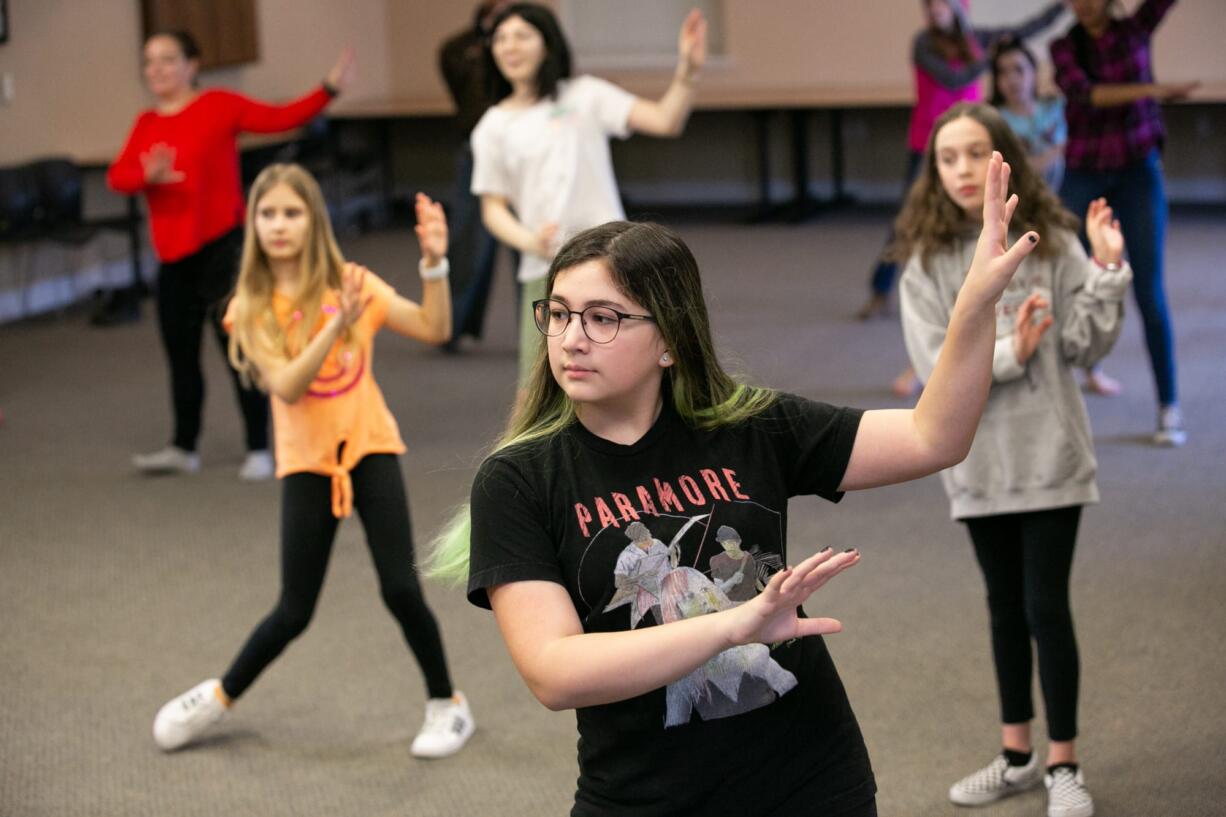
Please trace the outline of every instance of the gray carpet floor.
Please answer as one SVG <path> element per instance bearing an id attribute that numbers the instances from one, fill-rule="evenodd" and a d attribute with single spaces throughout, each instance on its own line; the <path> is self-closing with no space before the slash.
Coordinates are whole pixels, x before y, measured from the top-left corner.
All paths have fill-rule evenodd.
<path id="1" fill-rule="evenodd" d="M 417 668 L 379 599 L 358 521 L 342 525 L 315 621 L 205 741 L 172 756 L 161 755 L 150 738 L 151 716 L 164 701 L 202 679 L 220 674 L 277 594 L 279 488 L 235 479 L 242 453 L 237 412 L 215 346 L 206 350 L 209 384 L 201 475 L 147 480 L 128 467 L 131 453 L 161 446 L 169 432 L 165 372 L 150 308 L 141 323 L 99 332 L 77 311 L 0 328 L 0 688 L 0 816 L 89 815 L 547 815 L 567 812 L 576 775 L 574 714 L 548 712 L 531 697 L 514 671 L 489 614 L 470 607 L 458 591 L 430 584 L 427 593 L 442 624 L 454 676 L 471 699 L 480 728 L 464 753 L 438 763 L 413 760 L 406 750 L 422 716 L 423 686 Z M 1083 668 L 1081 755 L 1100 816 L 1221 815 L 1226 698 L 1226 278 L 1221 273 L 1222 216 L 1183 214 L 1171 224 L 1168 281 L 1178 334 L 1181 387 L 1191 438 L 1183 450 L 1158 450 L 1146 444 L 1154 419 L 1151 380 L 1134 308 L 1108 367 L 1126 386 L 1120 398 L 1088 398 L 1098 451 L 1103 502 L 1085 512 L 1073 580 Z M 846 631 L 829 640 L 871 750 L 883 815 L 966 815 L 945 800 L 949 783 L 990 759 L 998 744 L 997 714 L 981 581 L 964 531 L 951 521 L 939 482 L 933 479 L 848 496 L 839 507 L 810 500 L 792 502 L 791 543 L 799 554 L 828 545 L 861 548 L 864 561 L 809 602 L 810 613 L 841 617 Z M 720 349 L 749 379 L 829 401 L 871 407 L 904 405 L 885 388 L 905 360 L 897 320 L 851 322 L 885 219 L 853 213 L 798 227 L 682 224 L 703 268 Z M 465 493 L 482 451 L 503 423 L 514 388 L 514 341 L 509 270 L 500 275 L 485 339 L 450 357 L 389 335 L 380 340 L 375 371 L 411 449 L 404 461 L 419 548 Z M 379 271 L 411 297 L 418 292 L 412 235 L 406 230 L 345 239 L 347 254 Z M 996 817 L 1045 814 L 1042 790 L 982 810 Z"/>

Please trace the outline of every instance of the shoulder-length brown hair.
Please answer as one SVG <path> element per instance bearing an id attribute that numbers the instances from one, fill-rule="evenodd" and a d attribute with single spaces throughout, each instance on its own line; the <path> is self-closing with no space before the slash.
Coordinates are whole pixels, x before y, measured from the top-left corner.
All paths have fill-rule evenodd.
<path id="1" fill-rule="evenodd" d="M 958 103 L 937 119 L 927 144 L 918 177 L 908 192 L 904 206 L 895 223 L 895 238 L 888 253 L 892 260 L 904 262 L 919 251 L 926 260 L 932 253 L 949 247 L 975 223 L 949 196 L 942 185 L 936 163 L 934 146 L 937 136 L 944 126 L 963 117 L 971 118 L 985 127 L 994 148 L 1010 166 L 1009 194 L 1017 194 L 1019 201 L 1011 223 L 1011 232 L 1035 230 L 1044 238 L 1036 250 L 1043 258 L 1055 255 L 1064 249 L 1052 233 L 1058 227 L 1076 232 L 1080 227 L 1079 218 L 1064 208 L 1057 197 L 1030 164 L 1023 146 L 997 111 L 989 105 L 978 103 Z"/>

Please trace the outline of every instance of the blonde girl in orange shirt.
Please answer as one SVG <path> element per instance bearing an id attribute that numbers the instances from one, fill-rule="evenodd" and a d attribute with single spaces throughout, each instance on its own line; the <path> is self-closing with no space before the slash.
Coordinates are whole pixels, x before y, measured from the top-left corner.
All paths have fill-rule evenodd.
<path id="1" fill-rule="evenodd" d="M 276 606 L 256 628 L 226 673 L 219 679 L 206 680 L 162 706 L 152 727 L 157 745 L 168 752 L 187 744 L 224 716 L 233 702 L 308 624 L 320 592 L 338 523 L 356 509 L 363 523 L 384 598 L 421 667 L 428 693 L 425 722 L 410 749 L 416 757 L 443 757 L 459 751 L 475 729 L 465 696 L 453 689 L 436 620 L 426 604 L 416 576 L 408 508 L 398 456 L 406 450 L 370 369 L 374 335 L 383 327 L 436 346 L 449 340 L 451 331 L 446 222 L 441 207 L 420 193 L 415 201 L 423 294 L 420 305 L 403 297 L 366 268 L 344 260 L 335 240 L 320 189 L 309 173 L 297 165 L 272 164 L 256 179 L 249 197 L 246 235 L 238 284 L 224 321 L 230 333 L 230 359 L 238 371 L 270 394 L 276 439 L 277 476 L 282 479 L 281 550 L 281 592 Z"/>

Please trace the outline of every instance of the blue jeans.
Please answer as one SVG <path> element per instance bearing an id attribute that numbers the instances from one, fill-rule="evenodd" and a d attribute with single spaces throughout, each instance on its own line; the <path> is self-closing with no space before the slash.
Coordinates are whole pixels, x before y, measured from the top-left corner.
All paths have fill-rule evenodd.
<path id="1" fill-rule="evenodd" d="M 1154 149 L 1145 160 L 1119 170 L 1098 172 L 1072 169 L 1066 171 L 1060 194 L 1065 206 L 1083 219 L 1089 203 L 1099 197 L 1105 197 L 1120 221 L 1133 274 L 1133 291 L 1143 322 L 1146 343 L 1152 366 L 1160 405 L 1177 403 L 1176 370 L 1172 324 L 1163 283 L 1164 253 L 1168 208 L 1160 156 Z M 1088 242 L 1083 233 L 1081 240 L 1089 253 Z"/>
<path id="2" fill-rule="evenodd" d="M 458 340 L 463 333 L 479 339 L 483 332 L 486 307 L 490 292 L 495 264 L 496 241 L 486 230 L 482 222 L 480 202 L 469 190 L 473 169 L 473 159 L 470 147 L 466 143 L 456 154 L 456 179 L 448 213 L 450 236 L 450 283 L 452 291 L 453 319 L 453 339 Z"/>
<path id="3" fill-rule="evenodd" d="M 876 266 L 871 277 L 871 290 L 878 295 L 888 295 L 893 287 L 897 271 L 897 263 L 881 259 Z M 905 206 L 906 197 L 919 172 L 924 154 L 911 151 L 908 155 L 908 161 L 903 190 L 903 201 Z M 892 225 L 891 230 L 887 237 L 883 252 L 893 243 L 895 236 Z"/>

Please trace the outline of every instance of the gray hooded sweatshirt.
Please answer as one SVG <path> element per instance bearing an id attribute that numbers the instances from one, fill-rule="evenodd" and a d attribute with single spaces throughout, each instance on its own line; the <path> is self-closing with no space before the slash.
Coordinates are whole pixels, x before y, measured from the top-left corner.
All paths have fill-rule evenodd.
<path id="1" fill-rule="evenodd" d="M 1076 237 L 1065 229 L 1043 237 L 1062 249 L 1049 259 L 1034 253 L 1023 261 L 996 307 L 997 335 L 993 364 L 993 383 L 970 453 L 962 463 L 940 472 L 954 519 L 1039 510 L 1097 502 L 1096 465 L 1089 421 L 1072 368 L 1092 365 L 1106 355 L 1119 335 L 1123 316 L 1123 303 L 1132 275 L 1129 265 L 1110 272 L 1088 259 Z M 977 233 L 957 239 L 951 247 L 933 252 L 926 264 L 918 253 L 909 260 L 900 282 L 901 316 L 907 350 L 918 376 L 927 382 L 944 342 L 952 308 L 976 249 Z M 1028 296 L 1036 291 L 1049 302 L 1055 323 L 1044 333 L 1033 356 L 1023 365 L 1017 361 L 1012 342 L 1017 311 Z"/>

